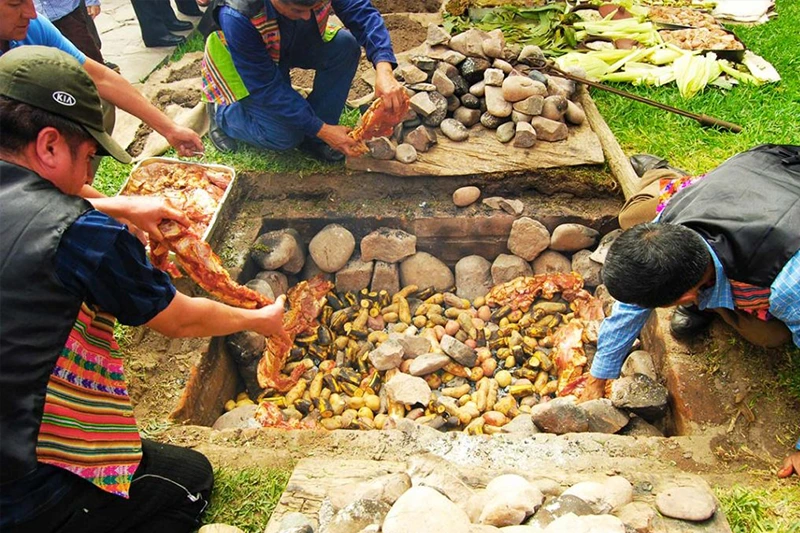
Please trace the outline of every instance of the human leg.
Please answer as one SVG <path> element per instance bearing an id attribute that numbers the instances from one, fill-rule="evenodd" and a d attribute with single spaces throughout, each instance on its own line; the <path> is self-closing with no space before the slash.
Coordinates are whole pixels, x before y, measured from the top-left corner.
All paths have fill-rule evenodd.
<path id="1" fill-rule="evenodd" d="M 100 50 L 100 43 L 95 26 L 90 16 L 88 15 L 84 1 L 81 1 L 77 7 L 71 12 L 59 19 L 53 22 L 54 26 L 83 53 L 88 57 L 102 64 L 104 63 L 103 57 Z"/>
<path id="2" fill-rule="evenodd" d="M 722 319 L 739 333 L 744 338 L 749 342 L 755 345 L 767 347 L 777 347 L 791 342 L 792 338 L 791 333 L 787 326 L 782 322 L 773 318 L 767 321 L 762 320 L 752 314 L 737 310 L 732 310 L 721 308 L 714 310 Z"/>
<path id="3" fill-rule="evenodd" d="M 646 172 L 641 179 L 639 191 L 628 199 L 621 210 L 619 216 L 619 224 L 622 229 L 627 229 L 640 223 L 650 222 L 655 218 L 660 192 L 660 179 L 674 179 L 680 177 L 680 174 L 672 170 L 666 169 L 653 169 Z"/>
<path id="4" fill-rule="evenodd" d="M 191 29 L 191 23 L 187 23 L 190 27 L 178 28 L 172 28 L 167 25 L 177 19 L 169 3 L 164 0 L 158 0 L 154 2 L 150 0 L 130 0 L 141 30 L 142 38 L 146 47 L 175 46 L 185 42 L 185 37 L 170 33 L 170 29 Z"/>
<path id="5" fill-rule="evenodd" d="M 244 99 L 225 106 L 218 106 L 215 117 L 218 127 L 228 136 L 263 149 L 283 151 L 297 147 L 303 141 L 304 135 L 300 129 L 290 127 L 281 122 L 248 97 Z"/>

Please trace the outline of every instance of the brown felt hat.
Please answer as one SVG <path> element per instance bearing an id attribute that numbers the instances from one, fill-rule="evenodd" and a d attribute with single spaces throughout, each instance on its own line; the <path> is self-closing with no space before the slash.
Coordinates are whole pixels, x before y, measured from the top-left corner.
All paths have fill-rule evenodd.
<path id="1" fill-rule="evenodd" d="M 105 132 L 103 126 L 103 115 L 101 101 L 95 84 L 77 60 L 68 54 L 58 49 L 50 47 L 25 45 L 11 50 L 0 56 L 0 95 L 19 101 L 55 114 L 81 125 L 99 144 L 99 154 L 111 156 L 123 163 L 129 163 L 131 158 L 120 145 Z"/>

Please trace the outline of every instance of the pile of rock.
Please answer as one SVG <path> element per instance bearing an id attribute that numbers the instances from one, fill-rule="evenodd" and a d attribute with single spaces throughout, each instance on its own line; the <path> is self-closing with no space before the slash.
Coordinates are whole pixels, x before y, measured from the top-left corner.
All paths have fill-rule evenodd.
<path id="1" fill-rule="evenodd" d="M 583 476 L 586 480 L 570 484 L 566 490 L 560 482 L 543 477 L 529 479 L 518 474 L 504 474 L 490 480 L 484 489 L 473 489 L 451 470 L 420 471 L 414 460 L 407 471 L 381 476 L 371 481 L 340 486 L 324 499 L 318 516 L 289 513 L 283 516 L 277 529 L 278 533 L 363 533 L 370 532 L 397 533 L 417 532 L 436 533 L 487 533 L 494 532 L 523 533 L 586 533 L 593 532 L 616 533 L 656 531 L 722 531 L 718 520 L 710 527 L 708 522 L 717 512 L 718 503 L 708 488 L 700 483 L 688 486 L 665 485 L 654 495 L 635 493 L 632 483 L 623 476 Z"/>
<path id="2" fill-rule="evenodd" d="M 426 42 L 427 48 L 424 54 L 412 56 L 410 62 L 400 63 L 394 74 L 403 82 L 410 97 L 411 108 L 390 138 L 378 138 L 368 142 L 372 157 L 379 159 L 396 159 L 404 163 L 415 162 L 418 152 L 426 152 L 435 146 L 439 133 L 456 142 L 468 141 L 472 127 L 478 124 L 485 128 L 496 130 L 497 141 L 524 149 L 533 147 L 537 140 L 551 142 L 565 140 L 569 134 L 567 124 L 579 125 L 585 121 L 585 112 L 575 100 L 577 87 L 574 81 L 561 77 L 544 74 L 541 69 L 546 62 L 540 47 L 530 45 L 523 47 L 506 42 L 500 29 L 489 32 L 471 29 L 452 37 L 441 27 L 430 25 Z"/>

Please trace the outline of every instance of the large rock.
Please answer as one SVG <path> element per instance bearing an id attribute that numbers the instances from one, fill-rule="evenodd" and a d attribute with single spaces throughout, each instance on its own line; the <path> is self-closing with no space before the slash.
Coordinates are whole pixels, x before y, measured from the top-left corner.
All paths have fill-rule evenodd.
<path id="1" fill-rule="evenodd" d="M 472 109 L 467 107 L 460 107 L 453 113 L 453 118 L 461 122 L 464 126 L 468 128 L 479 122 L 481 117 L 481 111 L 476 108 Z"/>
<path id="2" fill-rule="evenodd" d="M 442 350 L 455 361 L 464 366 L 470 368 L 474 366 L 477 360 L 477 355 L 476 351 L 453 337 L 449 335 L 444 335 L 440 342 Z"/>
<path id="3" fill-rule="evenodd" d="M 389 399 L 407 405 L 412 405 L 419 404 L 427 406 L 431 398 L 431 390 L 427 383 L 424 379 L 406 374 L 398 371 L 385 385 Z"/>
<path id="4" fill-rule="evenodd" d="M 578 516 L 593 515 L 594 511 L 591 506 L 579 497 L 566 494 L 568 495 L 560 495 L 544 504 L 535 515 L 528 523 L 528 525 L 537 525 L 543 529 L 557 519 L 568 514 L 572 514 Z"/>
<path id="5" fill-rule="evenodd" d="M 553 95 L 545 98 L 541 114 L 542 117 L 552 120 L 558 121 L 562 121 L 565 114 L 568 108 L 568 100 L 562 96 L 558 95 Z"/>
<path id="6" fill-rule="evenodd" d="M 516 148 L 529 148 L 533 147 L 537 140 L 535 131 L 529 122 L 519 121 L 516 124 L 516 131 L 513 146 Z"/>
<path id="7" fill-rule="evenodd" d="M 570 272 L 572 269 L 570 259 L 558 252 L 550 250 L 546 250 L 534 259 L 531 266 L 534 274 L 539 274 L 561 272 Z"/>
<path id="8" fill-rule="evenodd" d="M 486 69 L 490 68 L 491 65 L 488 60 L 482 58 L 472 57 L 468 57 L 459 65 L 460 71 L 462 76 L 468 84 L 474 84 L 483 80 L 483 76 Z"/>
<path id="9" fill-rule="evenodd" d="M 515 123 L 511 122 L 507 122 L 497 127 L 496 132 L 496 137 L 499 142 L 504 143 L 508 143 L 514 138 L 516 130 Z"/>
<path id="10" fill-rule="evenodd" d="M 485 93 L 487 112 L 496 117 L 501 118 L 510 117 L 513 108 L 511 104 L 504 99 L 502 88 L 487 85 L 485 88 Z"/>
<path id="11" fill-rule="evenodd" d="M 496 285 L 510 281 L 521 276 L 529 276 L 533 274 L 530 266 L 524 259 L 515 255 L 507 254 L 500 254 L 491 265 L 491 275 L 492 283 Z"/>
<path id="12" fill-rule="evenodd" d="M 361 499 L 354 502 L 339 511 L 330 522 L 325 530 L 326 533 L 358 533 L 366 527 L 374 524 L 379 525 L 382 523 L 390 509 L 390 505 L 382 501 L 370 499 Z"/>
<path id="13" fill-rule="evenodd" d="M 623 230 L 617 229 L 608 233 L 602 237 L 598 246 L 592 254 L 591 259 L 597 263 L 604 264 L 608 250 L 615 240 L 622 234 Z"/>
<path id="14" fill-rule="evenodd" d="M 643 374 L 637 374 L 630 377 L 624 377 L 614 381 L 612 385 L 611 400 L 614 407 L 632 412 L 650 422 L 660 419 L 665 415 L 667 407 L 668 391 L 665 387 Z"/>
<path id="15" fill-rule="evenodd" d="M 513 222 L 508 241 L 508 247 L 511 252 L 527 261 L 531 261 L 549 246 L 550 240 L 550 233 L 544 225 L 537 221 L 527 217 L 522 217 Z"/>
<path id="16" fill-rule="evenodd" d="M 244 405 L 235 408 L 219 417 L 213 424 L 212 429 L 219 431 L 229 429 L 238 429 L 257 428 L 261 426 L 254 418 L 258 406 L 254 404 L 249 405 Z"/>
<path id="17" fill-rule="evenodd" d="M 437 258 L 425 252 L 419 252 L 402 261 L 400 265 L 400 277 L 402 286 L 414 284 L 421 288 L 433 287 L 437 291 L 444 291 L 452 288 L 454 281 L 454 277 L 447 265 Z"/>
<path id="18" fill-rule="evenodd" d="M 588 418 L 585 412 L 576 405 L 573 398 L 566 397 L 555 399 L 542 404 L 534 405 L 531 411 L 531 415 L 536 426 L 544 432 L 559 434 L 575 432 L 586 432 L 588 429 Z"/>
<path id="19" fill-rule="evenodd" d="M 474 186 L 459 187 L 453 194 L 453 203 L 458 207 L 465 207 L 471 205 L 479 199 L 481 192 L 479 188 Z"/>
<path id="20" fill-rule="evenodd" d="M 390 138 L 384 137 L 378 137 L 364 142 L 366 145 L 372 158 L 380 160 L 390 160 L 394 159 L 396 152 L 396 142 Z"/>
<path id="21" fill-rule="evenodd" d="M 399 276 L 399 269 L 397 263 L 388 263 L 384 261 L 376 260 L 374 263 L 373 277 L 370 286 L 370 290 L 377 292 L 385 290 L 390 294 L 394 294 L 399 291 L 400 287 Z"/>
<path id="22" fill-rule="evenodd" d="M 256 278 L 247 282 L 245 285 L 248 288 L 264 296 L 270 300 L 274 301 L 276 297 L 273 291 L 271 285 L 267 281 Z"/>
<path id="23" fill-rule="evenodd" d="M 426 92 L 419 92 L 410 98 L 410 105 L 412 109 L 422 117 L 427 117 L 432 114 L 437 110 L 437 105 L 430 97 L 430 93 Z"/>
<path id="24" fill-rule="evenodd" d="M 351 291 L 356 292 L 364 288 L 369 287 L 373 271 L 373 265 L 372 261 L 365 261 L 358 257 L 350 259 L 343 268 L 336 273 L 335 278 L 335 284 L 338 291 L 342 292 Z"/>
<path id="25" fill-rule="evenodd" d="M 537 134 L 537 138 L 540 140 L 550 142 L 560 141 L 566 139 L 568 135 L 568 128 L 563 122 L 555 121 L 539 116 L 532 117 L 531 122 Z"/>
<path id="26" fill-rule="evenodd" d="M 405 164 L 409 164 L 414 162 L 417 158 L 417 152 L 415 148 L 410 144 L 402 143 L 397 146 L 395 157 L 398 161 Z"/>
<path id="27" fill-rule="evenodd" d="M 432 82 L 435 86 L 437 91 L 444 96 L 448 97 L 454 94 L 455 90 L 455 85 L 453 82 L 444 72 L 438 70 L 433 73 Z"/>
<path id="28" fill-rule="evenodd" d="M 313 237 L 309 244 L 309 253 L 319 268 L 325 272 L 332 273 L 341 269 L 347 262 L 350 258 L 355 248 L 355 239 L 352 233 L 344 227 L 337 224 L 329 224 Z"/>
<path id="29" fill-rule="evenodd" d="M 660 430 L 640 417 L 634 415 L 630 418 L 629 422 L 618 434 L 635 437 L 641 436 L 642 437 L 662 437 L 665 435 Z"/>
<path id="30" fill-rule="evenodd" d="M 277 230 L 263 234 L 257 238 L 250 252 L 252 259 L 264 270 L 276 270 L 281 268 L 290 273 L 297 273 L 302 269 L 305 258 L 302 247 L 296 233 L 290 230 Z"/>
<path id="31" fill-rule="evenodd" d="M 503 81 L 505 77 L 504 73 L 502 70 L 495 68 L 488 68 L 484 73 L 484 81 L 485 85 L 489 86 L 502 87 Z"/>
<path id="32" fill-rule="evenodd" d="M 617 510 L 615 514 L 626 526 L 626 528 L 634 533 L 651 533 L 653 531 L 653 525 L 657 516 L 655 509 L 650 505 L 644 502 L 634 501 Z"/>
<path id="33" fill-rule="evenodd" d="M 534 67 L 541 67 L 544 63 L 546 61 L 543 53 L 540 47 L 533 45 L 525 45 L 519 53 L 517 60 L 520 63 Z"/>
<path id="34" fill-rule="evenodd" d="M 437 143 L 437 137 L 435 132 L 432 128 L 421 125 L 406 134 L 404 140 L 404 144 L 410 144 L 419 153 L 426 153 L 433 145 Z"/>
<path id="35" fill-rule="evenodd" d="M 490 37 L 486 32 L 473 28 L 451 37 L 448 44 L 451 49 L 469 57 L 486 57 L 483 51 L 483 41 Z"/>
<path id="36" fill-rule="evenodd" d="M 422 123 L 425 125 L 433 128 L 439 126 L 446 117 L 448 112 L 449 104 L 447 98 L 438 92 L 435 91 L 428 93 L 430 100 L 435 104 L 435 111 L 429 115 L 422 118 Z"/>
<path id="37" fill-rule="evenodd" d="M 266 281 L 270 286 L 275 296 L 276 297 L 287 293 L 288 287 L 288 281 L 287 277 L 284 273 L 276 271 L 262 271 L 257 274 L 256 278 Z"/>
<path id="38" fill-rule="evenodd" d="M 604 398 L 582 402 L 579 406 L 587 415 L 589 426 L 589 431 L 594 432 L 610 434 L 616 433 L 628 424 L 629 419 L 628 415 L 618 409 L 614 408 L 610 400 Z"/>
<path id="39" fill-rule="evenodd" d="M 629 355 L 625 361 L 622 368 L 621 374 L 623 377 L 630 376 L 637 374 L 644 374 L 654 381 L 658 379 L 652 355 L 648 352 L 643 350 L 636 350 Z"/>
<path id="40" fill-rule="evenodd" d="M 384 371 L 399 367 L 403 359 L 404 349 L 402 345 L 395 340 L 389 339 L 382 343 L 375 349 L 369 353 L 369 358 L 372 365 L 379 371 Z"/>
<path id="41" fill-rule="evenodd" d="M 226 349 L 236 364 L 243 380 L 248 393 L 252 398 L 256 397 L 263 391 L 258 383 L 257 374 L 258 364 L 262 357 L 266 346 L 266 338 L 261 334 L 251 331 L 242 331 L 226 336 L 225 340 Z"/>
<path id="42" fill-rule="evenodd" d="M 591 260 L 591 252 L 588 250 L 581 250 L 573 254 L 571 265 L 572 270 L 579 273 L 583 278 L 586 287 L 596 287 L 602 283 L 602 265 Z"/>
<path id="43" fill-rule="evenodd" d="M 696 487 L 674 487 L 659 493 L 656 497 L 656 506 L 659 512 L 668 517 L 684 520 L 699 522 L 709 519 L 715 514 L 717 505 L 713 494 L 704 488 Z"/>
<path id="44" fill-rule="evenodd" d="M 416 486 L 405 492 L 394 504 L 384 520 L 382 527 L 382 533 L 455 533 L 469 533 L 470 527 L 470 522 L 465 512 L 454 503 L 437 491 L 431 488 L 423 486 Z"/>
<path id="45" fill-rule="evenodd" d="M 462 298 L 473 300 L 480 296 L 485 296 L 492 287 L 493 277 L 491 273 L 492 266 L 490 262 L 482 256 L 474 255 L 464 257 L 458 261 L 455 266 L 455 282 L 457 289 L 457 295 Z"/>
<path id="46" fill-rule="evenodd" d="M 433 353 L 427 353 L 419 356 L 413 359 L 408 369 L 408 373 L 413 376 L 424 376 L 430 374 L 439 370 L 451 362 L 451 358 L 447 354 Z"/>
<path id="47" fill-rule="evenodd" d="M 541 84 L 525 76 L 513 75 L 508 77 L 503 81 L 502 88 L 502 95 L 505 100 L 512 103 L 521 101 L 533 96 L 542 96 L 541 88 L 543 88 Z"/>
<path id="48" fill-rule="evenodd" d="M 498 117 L 492 114 L 488 110 L 481 115 L 480 120 L 481 125 L 488 129 L 497 129 L 502 123 L 508 122 L 509 118 L 507 117 Z"/>
<path id="49" fill-rule="evenodd" d="M 416 236 L 397 229 L 381 227 L 362 238 L 360 245 L 361 257 L 363 261 L 381 260 L 390 263 L 395 263 L 416 253 Z"/>
<path id="50" fill-rule="evenodd" d="M 457 120 L 452 118 L 445 118 L 439 125 L 444 135 L 451 140 L 458 142 L 466 141 L 470 135 L 464 124 Z"/>
<path id="51" fill-rule="evenodd" d="M 429 353 L 432 347 L 431 341 L 425 337 L 415 335 L 392 333 L 389 337 L 390 340 L 394 340 L 400 343 L 403 347 L 403 354 L 405 359 L 412 359 L 425 354 Z"/>
<path id="52" fill-rule="evenodd" d="M 577 516 L 573 514 L 568 514 L 559 518 L 550 524 L 544 531 L 544 533 L 619 533 L 626 533 L 625 524 L 618 518 L 611 515 L 595 515 Z"/>
<path id="53" fill-rule="evenodd" d="M 329 496 L 330 501 L 335 509 L 341 509 L 358 500 L 370 500 L 381 501 L 389 505 L 394 504 L 401 495 L 411 487 L 411 479 L 406 472 L 383 475 L 369 481 L 355 483 L 339 486 Z"/>
<path id="54" fill-rule="evenodd" d="M 492 479 L 486 487 L 486 493 L 490 495 L 479 517 L 479 523 L 503 527 L 521 524 L 524 519 L 534 514 L 544 501 L 544 495 L 526 479 L 516 474 L 505 474 Z"/>
<path id="55" fill-rule="evenodd" d="M 513 103 L 512 107 L 514 110 L 529 116 L 537 116 L 541 114 L 544 102 L 544 97 L 540 95 L 534 95 L 517 102 Z"/>
<path id="56" fill-rule="evenodd" d="M 427 30 L 426 43 L 432 46 L 443 44 L 443 45 L 447 45 L 451 37 L 448 31 L 441 26 L 438 26 L 433 24 L 429 24 Z"/>
<path id="57" fill-rule="evenodd" d="M 586 248 L 590 248 L 596 243 L 599 236 L 599 232 L 593 229 L 583 225 L 574 223 L 568 223 L 557 226 L 554 230 L 551 237 L 550 249 L 563 252 L 574 252 Z"/>
<path id="58" fill-rule="evenodd" d="M 427 78 L 427 73 L 412 64 L 404 64 L 398 67 L 401 76 L 408 85 L 424 82 Z"/>
<path id="59" fill-rule="evenodd" d="M 534 424 L 530 415 L 526 413 L 521 413 L 515 417 L 508 423 L 502 427 L 503 433 L 508 433 L 522 435 L 531 435 L 539 433 L 541 432 Z"/>

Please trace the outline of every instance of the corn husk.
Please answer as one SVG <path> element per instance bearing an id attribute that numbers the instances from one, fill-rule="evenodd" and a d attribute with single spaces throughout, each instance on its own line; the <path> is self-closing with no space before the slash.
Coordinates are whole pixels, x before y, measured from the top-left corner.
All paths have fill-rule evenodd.
<path id="1" fill-rule="evenodd" d="M 614 40 L 621 39 L 632 39 L 646 46 L 651 46 L 662 43 L 662 40 L 655 27 L 651 22 L 640 22 L 635 18 L 612 20 L 610 16 L 600 21 L 582 21 L 574 23 L 574 27 L 579 30 L 576 34 L 577 41 L 581 41 L 588 36 L 592 36 L 606 38 Z"/>
<path id="2" fill-rule="evenodd" d="M 675 77 L 681 96 L 688 99 L 692 97 L 701 91 L 710 83 L 718 77 L 722 71 L 716 59 L 716 54 L 710 53 L 702 56 L 688 53 L 675 60 L 672 66 L 674 71 Z"/>

